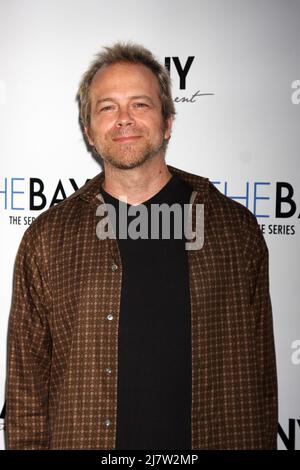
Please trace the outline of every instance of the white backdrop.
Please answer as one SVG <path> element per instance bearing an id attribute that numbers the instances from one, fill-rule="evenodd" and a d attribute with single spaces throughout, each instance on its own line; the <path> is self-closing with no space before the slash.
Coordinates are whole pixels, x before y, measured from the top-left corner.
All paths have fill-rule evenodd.
<path id="1" fill-rule="evenodd" d="M 0 330 L 0 407 L 4 401 L 7 323 L 11 302 L 13 263 L 21 237 L 30 219 L 48 208 L 54 196 L 60 199 L 73 193 L 75 183 L 79 186 L 99 172 L 100 168 L 87 151 L 78 124 L 78 110 L 75 97 L 80 78 L 98 50 L 118 40 L 131 40 L 141 43 L 155 53 L 158 58 L 169 63 L 177 114 L 167 156 L 167 163 L 211 179 L 223 192 L 248 206 L 256 215 L 264 233 L 270 252 L 270 281 L 277 355 L 280 408 L 278 445 L 280 449 L 300 449 L 300 387 L 299 246 L 300 234 L 299 219 L 300 205 L 299 168 L 300 130 L 300 0 L 158 0 L 108 0 L 1 0 L 0 7 L 0 149 L 2 170 L 0 176 L 0 223 L 1 231 L 0 260 L 1 303 Z M 178 69 L 183 69 L 188 61 L 192 64 L 180 84 Z M 41 191 L 42 183 L 44 198 L 32 192 Z M 4 448 L 2 430 L 0 446 Z"/>

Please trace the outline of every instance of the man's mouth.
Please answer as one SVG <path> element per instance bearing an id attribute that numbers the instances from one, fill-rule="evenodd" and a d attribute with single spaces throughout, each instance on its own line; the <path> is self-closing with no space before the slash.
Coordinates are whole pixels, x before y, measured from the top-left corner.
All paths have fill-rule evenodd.
<path id="1" fill-rule="evenodd" d="M 132 136 L 128 135 L 130 136 L 122 136 L 114 138 L 113 140 L 121 143 L 122 142 L 127 142 L 136 140 L 140 138 L 142 136 L 130 135 Z"/>

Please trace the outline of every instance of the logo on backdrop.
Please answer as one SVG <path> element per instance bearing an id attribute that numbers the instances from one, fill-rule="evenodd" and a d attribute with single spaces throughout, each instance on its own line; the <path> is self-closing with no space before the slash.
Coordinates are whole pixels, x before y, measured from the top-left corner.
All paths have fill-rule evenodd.
<path id="1" fill-rule="evenodd" d="M 279 236 L 291 236 L 296 234 L 296 226 L 295 219 L 300 219 L 300 214 L 297 205 L 294 188 L 291 183 L 284 181 L 275 182 L 265 181 L 255 181 L 251 183 L 247 181 L 242 184 L 242 189 L 238 192 L 234 191 L 232 183 L 217 181 L 212 181 L 223 194 L 245 205 L 256 216 L 263 234 Z"/>
<path id="2" fill-rule="evenodd" d="M 187 86 L 187 77 L 191 70 L 191 68 L 195 58 L 195 56 L 190 56 L 186 59 L 183 59 L 176 56 L 172 57 L 165 57 L 165 66 L 172 78 L 176 73 L 179 79 L 179 90 L 186 90 Z M 205 92 L 199 89 L 200 90 L 193 91 L 188 95 L 181 96 L 177 96 L 173 99 L 175 103 L 193 103 L 197 102 L 198 98 L 205 96 L 210 96 L 215 94 L 210 92 Z"/>
<path id="3" fill-rule="evenodd" d="M 296 233 L 297 221 L 300 217 L 298 202 L 294 187 L 290 182 L 284 181 L 273 182 L 269 181 L 238 182 L 218 181 L 211 182 L 225 195 L 247 207 L 257 218 L 263 234 L 279 236 L 291 236 Z M 50 183 L 37 177 L 27 178 L 17 176 L 0 178 L 0 213 L 8 215 L 8 223 L 12 225 L 29 225 L 39 213 L 62 201 L 90 179 L 78 181 L 73 178 L 59 179 L 58 182 Z"/>
<path id="4" fill-rule="evenodd" d="M 288 433 L 287 431 L 287 434 L 279 423 L 278 426 L 278 434 L 287 450 L 296 450 L 296 437 L 300 437 L 300 419 L 289 419 Z"/>
<path id="5" fill-rule="evenodd" d="M 64 200 L 64 199 L 90 180 L 88 179 L 78 184 L 72 177 L 64 182 L 60 179 L 54 188 L 45 187 L 44 181 L 40 178 L 34 178 L 12 177 L 10 178 L 6 177 L 2 179 L 0 177 L 0 213 L 6 212 L 9 213 L 9 223 L 12 225 L 30 225 L 36 217 L 33 215 L 46 209 Z M 30 216 L 21 215 L 26 211 L 30 211 Z"/>

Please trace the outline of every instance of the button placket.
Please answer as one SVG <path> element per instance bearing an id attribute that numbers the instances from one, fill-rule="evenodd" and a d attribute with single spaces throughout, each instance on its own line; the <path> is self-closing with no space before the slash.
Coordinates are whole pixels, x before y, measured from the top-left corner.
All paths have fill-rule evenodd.
<path id="1" fill-rule="evenodd" d="M 107 430 L 112 429 L 112 422 L 111 420 L 107 418 L 104 422 L 104 426 Z M 112 368 L 110 367 L 106 367 L 104 370 L 104 372 L 108 378 L 111 376 L 112 372 Z M 112 262 L 110 266 L 112 272 L 118 271 L 119 267 L 115 262 Z M 114 318 L 114 316 L 112 313 L 108 313 L 106 317 L 108 324 L 110 324 Z"/>

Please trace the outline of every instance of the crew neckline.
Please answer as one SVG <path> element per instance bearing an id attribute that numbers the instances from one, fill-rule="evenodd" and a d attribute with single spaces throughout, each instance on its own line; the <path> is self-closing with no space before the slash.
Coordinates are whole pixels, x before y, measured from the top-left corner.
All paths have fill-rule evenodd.
<path id="1" fill-rule="evenodd" d="M 159 191 L 150 198 L 136 205 L 126 203 L 123 201 L 113 196 L 102 188 L 101 186 L 101 191 L 107 199 L 109 199 L 115 202 L 116 203 L 126 204 L 127 207 L 137 207 L 143 205 L 148 205 L 155 202 L 156 200 L 161 198 L 167 190 L 168 192 L 170 188 L 175 183 L 177 179 L 176 175 L 173 174 L 171 177 Z"/>

